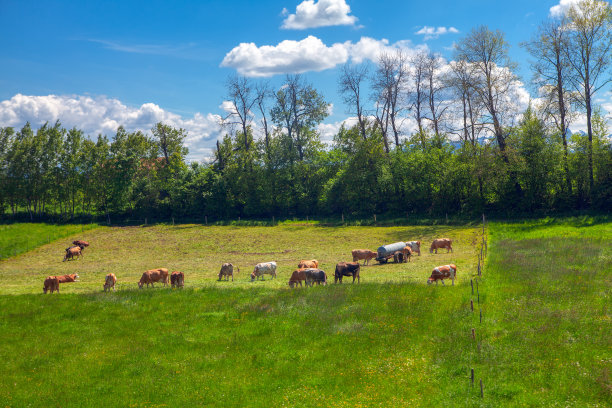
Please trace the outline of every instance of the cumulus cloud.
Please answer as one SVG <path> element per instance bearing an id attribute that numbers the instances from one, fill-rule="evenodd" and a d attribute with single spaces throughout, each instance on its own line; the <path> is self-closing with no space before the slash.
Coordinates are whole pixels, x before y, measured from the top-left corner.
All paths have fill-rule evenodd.
<path id="1" fill-rule="evenodd" d="M 435 39 L 443 35 L 451 33 L 452 34 L 456 34 L 460 31 L 454 27 L 448 27 L 439 26 L 441 27 L 424 26 L 414 34 L 424 36 L 424 40 Z"/>
<path id="2" fill-rule="evenodd" d="M 570 7 L 578 3 L 581 0 L 560 0 L 559 4 L 558 4 L 554 6 L 549 9 L 550 15 L 557 18 L 562 17 L 566 14 Z"/>
<path id="3" fill-rule="evenodd" d="M 318 37 L 310 36 L 304 39 L 299 41 L 285 40 L 275 46 L 266 45 L 259 47 L 253 43 L 242 43 L 230 51 L 222 61 L 221 66 L 234 68 L 242 75 L 253 77 L 265 77 L 278 74 L 295 73 L 303 73 L 309 71 L 320 71 L 333 68 L 348 61 L 349 57 L 353 63 L 360 63 L 366 59 L 376 61 L 381 53 L 401 49 L 409 52 L 420 47 L 412 48 L 410 41 L 400 41 L 390 45 L 387 39 L 378 40 L 364 36 L 356 43 L 349 42 L 337 43 L 327 46 Z"/>
<path id="4" fill-rule="evenodd" d="M 46 122 L 53 123 L 58 120 L 67 128 L 76 127 L 91 136 L 102 134 L 110 136 L 114 134 L 119 126 L 124 126 L 129 131 L 140 130 L 147 133 L 157 122 L 163 122 L 171 126 L 187 129 L 188 135 L 185 142 L 189 150 L 189 160 L 202 160 L 209 157 L 217 137 L 221 135 L 220 120 L 220 115 L 197 113 L 191 117 L 186 118 L 174 113 L 165 110 L 153 103 L 146 103 L 138 107 L 130 107 L 115 99 L 102 96 L 60 95 L 33 96 L 18 94 L 9 99 L 0 102 L 0 126 L 22 127 L 28 121 L 34 126 L 40 126 Z"/>
<path id="5" fill-rule="evenodd" d="M 358 19 L 354 16 L 349 15 L 351 11 L 345 0 L 320 0 L 317 2 L 313 0 L 305 0 L 297 6 L 295 14 L 289 14 L 283 22 L 281 28 L 286 29 L 296 29 L 300 30 L 310 28 L 329 26 L 346 25 L 354 25 Z M 288 14 L 287 9 L 285 7 L 282 14 Z"/>

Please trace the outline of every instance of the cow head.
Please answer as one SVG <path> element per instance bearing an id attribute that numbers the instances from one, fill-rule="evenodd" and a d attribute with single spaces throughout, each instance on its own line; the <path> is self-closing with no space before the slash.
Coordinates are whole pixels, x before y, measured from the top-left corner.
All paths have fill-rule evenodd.
<path id="1" fill-rule="evenodd" d="M 251 275 L 251 282 L 255 280 L 256 278 L 255 272 L 254 271 Z"/>
<path id="2" fill-rule="evenodd" d="M 138 283 L 138 287 L 141 289 L 143 288 L 144 284 L 142 280 L 141 279 Z"/>
<path id="3" fill-rule="evenodd" d="M 428 277 L 427 284 L 429 285 L 433 283 L 434 280 L 431 276 L 429 279 Z"/>

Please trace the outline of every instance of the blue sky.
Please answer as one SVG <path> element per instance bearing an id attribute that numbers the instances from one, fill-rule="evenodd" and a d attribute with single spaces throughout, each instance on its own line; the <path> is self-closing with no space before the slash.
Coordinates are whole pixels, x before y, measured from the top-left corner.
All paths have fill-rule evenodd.
<path id="1" fill-rule="evenodd" d="M 291 60 L 267 71 L 306 70 L 305 76 L 334 106 L 332 115 L 326 122 L 330 124 L 342 121 L 347 115 L 337 93 L 338 69 L 346 59 L 365 58 L 361 40 L 366 37 L 372 46 L 401 44 L 409 48 L 424 46 L 451 59 L 451 45 L 479 24 L 502 30 L 511 46 L 511 56 L 519 65 L 519 74 L 527 85 L 529 78 L 527 55 L 517 44 L 532 37 L 537 25 L 549 16 L 552 7 L 559 5 L 559 0 L 517 0 L 513 2 L 481 1 L 390 1 L 320 0 L 340 9 L 328 23 L 341 25 L 311 27 L 322 22 L 321 15 L 307 18 L 297 10 L 300 0 L 260 1 L 54 1 L 0 0 L 0 126 L 21 126 L 27 119 L 36 124 L 59 119 L 67 126 L 77 126 L 91 133 L 102 131 L 110 135 L 112 127 L 123 123 L 126 127 L 150 129 L 153 121 L 161 119 L 187 128 L 191 135 L 189 142 L 193 158 L 201 159 L 209 150 L 219 133 L 211 123 L 224 112 L 219 107 L 225 98 L 224 79 L 237 71 L 259 76 L 264 72 L 255 62 L 257 55 L 266 60 L 279 55 L 278 44 L 287 40 L 285 52 L 305 53 L 310 50 L 323 56 L 312 61 L 305 61 L 294 55 L 280 55 Z M 273 85 L 280 84 L 283 74 L 267 76 Z M 416 34 L 427 26 L 434 35 Z M 267 54 L 260 50 L 263 45 L 273 47 Z M 255 43 L 249 47 L 240 48 L 240 43 Z M 310 11 L 318 5 L 311 0 Z M 296 27 L 282 28 L 283 24 Z"/>

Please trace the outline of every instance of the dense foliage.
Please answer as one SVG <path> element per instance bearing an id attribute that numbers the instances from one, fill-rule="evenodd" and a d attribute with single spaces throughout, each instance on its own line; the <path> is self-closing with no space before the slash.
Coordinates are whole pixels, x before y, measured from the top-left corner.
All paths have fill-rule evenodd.
<path id="1" fill-rule="evenodd" d="M 602 118 L 596 114 L 593 149 L 595 182 L 593 191 L 589 189 L 587 135 L 575 134 L 569 140 L 568 162 L 572 176 L 572 191 L 567 191 L 562 163 L 563 149 L 560 136 L 549 129 L 529 110 L 519 125 L 510 129 L 506 140 L 509 164 L 505 163 L 495 143 L 452 143 L 429 134 L 416 135 L 386 154 L 379 129 L 371 122 L 366 128 L 366 138 L 361 137 L 359 126 L 340 129 L 331 146 L 324 145 L 312 129 L 303 130 L 302 158 L 286 133 L 276 132 L 270 136 L 268 148 L 263 140 L 253 141 L 249 127 L 250 149 L 244 149 L 243 135 L 227 136 L 219 146 L 216 160 L 210 164 L 185 162 L 184 131 L 158 124 L 150 135 L 120 129 L 111 139 L 101 135 L 93 142 L 77 129 L 64 129 L 60 123 L 45 125 L 35 131 L 28 125 L 17 131 L 10 128 L 1 129 L 0 209 L 6 214 L 26 211 L 32 219 L 52 213 L 71 217 L 81 213 L 168 217 L 247 217 L 335 215 L 410 214 L 477 213 L 481 211 L 526 212 L 541 210 L 565 210 L 588 207 L 606 209 L 612 202 L 612 147 Z M 516 180 L 521 185 L 520 194 L 514 187 Z"/>

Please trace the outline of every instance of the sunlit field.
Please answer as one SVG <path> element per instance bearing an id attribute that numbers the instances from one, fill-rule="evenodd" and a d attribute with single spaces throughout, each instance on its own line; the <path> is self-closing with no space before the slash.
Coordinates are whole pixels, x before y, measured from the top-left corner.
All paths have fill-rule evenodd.
<path id="1" fill-rule="evenodd" d="M 611 223 L 574 220 L 569 222 L 492 223 L 488 229 L 488 261 L 473 297 L 470 279 L 475 283 L 482 230 L 479 224 L 463 226 L 325 227 L 306 222 L 267 227 L 233 227 L 189 225 L 115 228 L 99 227 L 48 244 L 0 263 L 0 403 L 5 406 L 322 406 L 592 406 L 607 407 L 611 401 L 612 326 L 610 322 L 610 289 L 612 281 Z M 300 259 L 318 259 L 332 282 L 335 262 L 351 260 L 351 249 L 376 247 L 400 240 L 422 240 L 422 256 L 414 256 L 411 263 L 363 266 L 360 283 L 289 289 L 286 282 Z M 185 290 L 158 287 L 139 290 L 136 283 L 143 271 L 158 266 L 186 273 Z M 456 285 L 426 285 L 432 267 L 453 262 L 459 267 Z M 42 295 L 42 282 L 47 275 L 79 273 L 79 283 L 62 284 L 60 294 Z M 250 282 L 249 275 L 255 263 L 273 260 L 279 264 L 279 278 Z M 62 262 L 64 248 L 77 237 L 92 243 L 81 260 Z M 428 245 L 435 236 L 453 238 L 454 253 L 429 254 Z M 216 281 L 221 263 L 230 261 L 241 268 L 233 283 Z M 117 293 L 102 293 L 103 276 L 111 271 L 119 277 Z M 475 370 L 475 386 L 470 385 L 470 368 Z M 483 380 L 484 398 L 480 396 L 479 379 Z M 474 300 L 475 312 L 470 311 L 470 300 Z"/>

